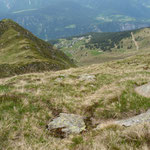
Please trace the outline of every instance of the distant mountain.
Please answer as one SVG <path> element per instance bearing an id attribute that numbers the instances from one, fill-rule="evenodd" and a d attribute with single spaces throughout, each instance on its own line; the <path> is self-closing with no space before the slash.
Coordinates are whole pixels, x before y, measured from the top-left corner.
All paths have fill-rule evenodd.
<path id="1" fill-rule="evenodd" d="M 110 15 L 112 15 L 112 13 L 119 13 L 119 14 L 128 16 L 137 18 L 138 17 L 144 18 L 149 17 L 150 7 L 150 2 L 146 0 L 124 0 L 126 1 L 118 0 L 82 0 L 82 2 L 78 0 L 75 0 L 85 6 L 98 10 L 98 12 L 103 13 Z"/>
<path id="2" fill-rule="evenodd" d="M 41 8 L 42 7 L 47 6 L 47 1 L 39 0 L 0 0 L 1 8 L 5 8 L 5 12 L 14 11 L 25 9 Z M 4 9 L 0 10 L 3 11 L 4 11 Z"/>
<path id="3" fill-rule="evenodd" d="M 150 3 L 146 0 L 128 0 L 124 1 L 120 0 L 49 0 L 45 1 L 41 0 L 0 0 L 0 19 L 9 18 L 14 20 L 21 25 L 33 32 L 37 36 L 41 38 L 46 40 L 59 38 L 82 34 L 89 32 L 112 32 L 130 30 L 150 26 L 149 13 L 150 15 Z"/>
<path id="4" fill-rule="evenodd" d="M 41 38 L 46 40 L 50 39 L 63 37 L 85 33 L 92 30 L 92 31 L 96 31 L 98 30 L 93 30 L 92 21 L 92 15 L 87 16 L 88 12 L 89 13 L 93 14 L 92 10 L 89 9 L 82 6 L 77 3 L 73 2 L 62 2 L 53 4 L 55 3 L 43 8 L 38 8 L 12 11 L 12 12 L 5 15 L 1 15 L 0 18 L 10 18 L 14 20 L 23 26 L 31 31 L 36 35 Z"/>
<path id="5" fill-rule="evenodd" d="M 58 50 L 53 48 L 52 45 L 49 44 L 42 40 L 41 40 L 34 36 L 34 35 L 11 20 L 5 19 L 7 20 L 4 20 L 0 21 L 0 77 L 5 77 L 20 74 L 32 72 L 39 72 L 51 70 L 59 70 L 67 68 L 74 66 L 73 62 L 62 52 Z"/>

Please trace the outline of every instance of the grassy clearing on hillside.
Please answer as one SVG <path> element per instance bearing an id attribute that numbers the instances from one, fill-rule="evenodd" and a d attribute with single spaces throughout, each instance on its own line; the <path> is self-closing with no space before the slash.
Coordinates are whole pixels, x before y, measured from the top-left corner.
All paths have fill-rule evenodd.
<path id="1" fill-rule="evenodd" d="M 142 97 L 135 93 L 134 88 L 144 84 L 150 82 L 150 58 L 149 60 L 150 55 L 149 51 L 144 51 L 133 57 L 127 59 L 101 64 L 55 72 L 35 73 L 17 76 L 9 78 L 0 79 L 0 149 L 4 150 L 9 149 L 17 150 L 22 149 L 26 150 L 33 149 L 55 150 L 64 149 L 77 150 L 106 149 L 114 150 L 115 149 L 120 150 L 131 149 L 144 150 L 149 148 L 149 141 L 148 137 L 150 136 L 149 130 L 149 124 L 145 125 L 141 125 L 134 127 L 126 128 L 117 126 L 113 124 L 98 130 L 93 130 L 98 124 L 110 122 L 121 119 L 130 117 L 145 111 L 150 108 L 150 99 Z M 73 135 L 63 139 L 55 138 L 46 130 L 46 126 L 49 120 L 62 112 L 78 114 L 89 117 L 90 121 L 86 132 L 79 135 Z M 84 78 L 87 74 L 95 77 L 91 80 Z"/>
<path id="2" fill-rule="evenodd" d="M 79 66 L 87 66 L 93 64 L 97 64 L 111 61 L 116 60 L 118 60 L 126 58 L 130 56 L 133 56 L 139 53 L 139 51 L 134 50 L 136 49 L 128 50 L 127 49 L 127 48 L 114 49 L 112 52 L 104 52 L 100 49 L 92 49 L 92 50 L 85 48 L 82 49 L 82 48 L 85 43 L 79 43 L 78 41 L 78 43 L 73 46 L 74 47 L 69 48 L 65 48 L 65 47 L 61 49 L 67 56 L 75 60 Z"/>

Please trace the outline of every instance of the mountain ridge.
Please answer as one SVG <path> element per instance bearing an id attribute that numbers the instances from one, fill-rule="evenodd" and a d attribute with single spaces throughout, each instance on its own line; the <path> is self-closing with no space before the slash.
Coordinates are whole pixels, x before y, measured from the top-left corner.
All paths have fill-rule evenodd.
<path id="1" fill-rule="evenodd" d="M 40 39 L 39 39 L 30 32 L 23 28 L 13 21 L 8 19 L 7 19 L 0 21 L 0 54 L 1 52 L 0 61 L 0 67 L 1 77 L 6 76 L 31 72 L 38 72 L 50 70 L 58 70 L 68 68 L 72 66 L 75 66 L 71 60 L 62 52 L 58 50 L 53 48 L 53 46 L 44 41 Z"/>

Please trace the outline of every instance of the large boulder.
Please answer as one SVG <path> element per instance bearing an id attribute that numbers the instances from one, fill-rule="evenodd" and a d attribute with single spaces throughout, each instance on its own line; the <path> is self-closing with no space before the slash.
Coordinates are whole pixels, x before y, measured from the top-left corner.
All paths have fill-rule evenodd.
<path id="1" fill-rule="evenodd" d="M 51 121 L 49 122 L 48 127 L 49 130 L 58 136 L 62 136 L 62 135 L 65 136 L 71 134 L 77 134 L 81 133 L 81 132 L 86 130 L 86 126 L 84 121 L 84 117 L 78 115 L 72 114 L 60 113 L 58 117 L 57 117 Z M 59 133 L 60 135 L 58 135 Z"/>
<path id="2" fill-rule="evenodd" d="M 138 87 L 135 89 L 136 93 L 137 93 L 142 96 L 149 98 L 150 98 L 150 83 L 143 85 Z"/>

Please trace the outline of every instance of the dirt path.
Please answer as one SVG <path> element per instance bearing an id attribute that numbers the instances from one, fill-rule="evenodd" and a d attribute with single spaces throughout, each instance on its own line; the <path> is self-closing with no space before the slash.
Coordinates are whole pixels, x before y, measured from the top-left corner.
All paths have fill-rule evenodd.
<path id="1" fill-rule="evenodd" d="M 139 50 L 139 46 L 136 40 L 135 39 L 133 32 L 131 32 L 132 40 L 135 44 L 137 50 Z"/>

